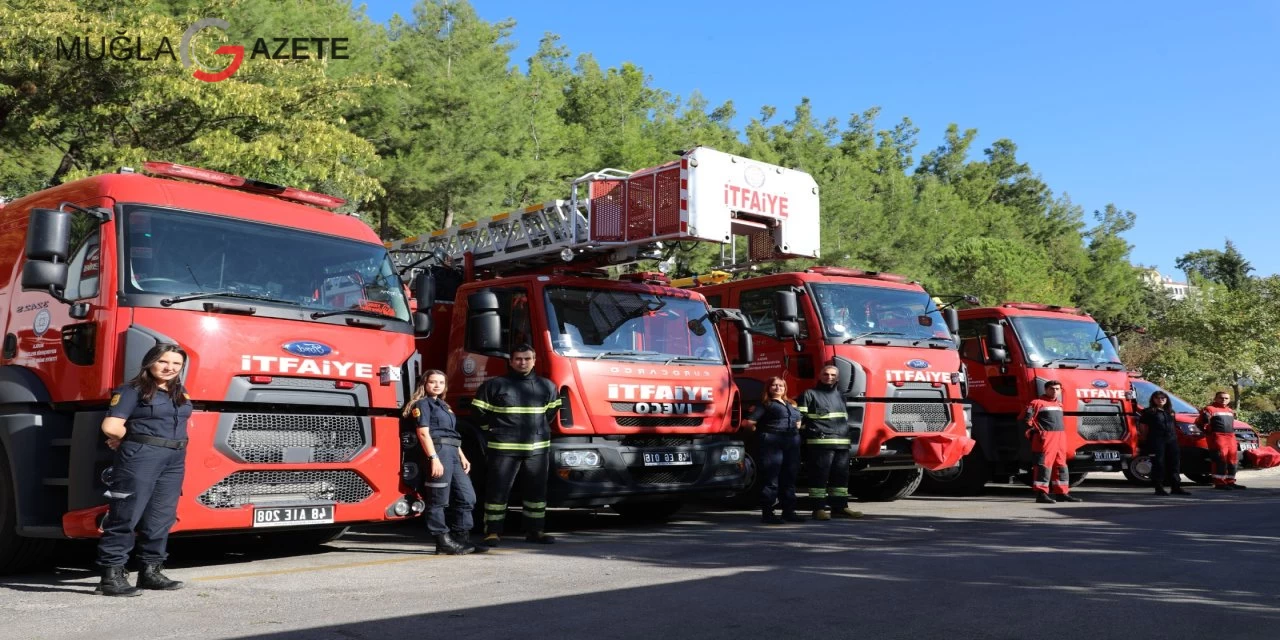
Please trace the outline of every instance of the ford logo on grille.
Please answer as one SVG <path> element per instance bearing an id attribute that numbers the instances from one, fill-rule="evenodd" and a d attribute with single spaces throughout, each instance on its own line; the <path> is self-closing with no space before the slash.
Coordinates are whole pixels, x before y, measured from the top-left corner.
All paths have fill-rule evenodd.
<path id="1" fill-rule="evenodd" d="M 1110 384 L 1104 380 L 1092 380 L 1092 386 L 1099 389 L 1103 388 L 1107 388 Z"/>
<path id="2" fill-rule="evenodd" d="M 331 347 L 322 343 L 311 341 L 292 341 L 281 346 L 286 352 L 303 357 L 320 357 L 328 355 L 333 351 Z"/>
<path id="3" fill-rule="evenodd" d="M 929 363 L 925 360 L 921 359 L 914 359 L 906 363 L 907 366 L 914 369 L 925 369 L 929 367 Z"/>

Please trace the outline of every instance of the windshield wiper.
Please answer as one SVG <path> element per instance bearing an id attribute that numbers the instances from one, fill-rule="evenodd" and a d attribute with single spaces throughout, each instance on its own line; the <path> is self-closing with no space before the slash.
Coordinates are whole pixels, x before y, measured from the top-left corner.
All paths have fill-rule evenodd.
<path id="1" fill-rule="evenodd" d="M 871 331 L 859 334 L 843 341 L 843 344 L 850 344 L 864 337 L 877 336 L 901 336 L 905 334 L 898 332 L 876 331 Z"/>
<path id="2" fill-rule="evenodd" d="M 594 360 L 598 360 L 610 356 L 640 356 L 661 355 L 656 352 L 648 351 L 633 351 L 605 351 L 595 355 Z"/>
<path id="3" fill-rule="evenodd" d="M 161 305 L 167 307 L 177 303 L 213 297 L 224 297 L 277 303 L 295 306 L 301 306 L 299 302 L 275 298 L 269 296 L 222 291 L 223 292 L 199 292 L 186 294 L 163 299 L 160 301 Z"/>
<path id="4" fill-rule="evenodd" d="M 672 356 L 665 361 L 663 365 L 668 365 L 674 362 L 713 362 L 717 363 L 721 362 L 717 358 L 690 356 L 681 356 Z"/>
<path id="5" fill-rule="evenodd" d="M 309 315 L 313 319 L 319 319 L 336 315 L 348 314 L 365 316 L 385 320 L 395 320 L 396 318 L 385 314 L 363 309 L 354 308 L 350 309 L 321 311 L 314 312 Z"/>
<path id="6" fill-rule="evenodd" d="M 1073 357 L 1062 357 L 1049 360 L 1042 366 L 1048 367 L 1054 364 L 1069 362 L 1079 362 L 1094 363 L 1092 359 L 1087 358 Z"/>

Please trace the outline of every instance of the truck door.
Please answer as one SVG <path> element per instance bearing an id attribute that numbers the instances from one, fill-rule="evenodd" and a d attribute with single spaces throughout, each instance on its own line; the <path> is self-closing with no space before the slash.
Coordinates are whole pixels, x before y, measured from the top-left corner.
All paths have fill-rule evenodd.
<path id="1" fill-rule="evenodd" d="M 758 383 L 756 389 L 743 388 L 744 407 L 758 402 L 764 381 L 773 376 L 780 376 L 786 379 L 790 390 L 806 388 L 816 375 L 812 354 L 797 352 L 794 339 L 778 339 L 776 331 L 776 321 L 774 305 L 774 292 L 789 288 L 791 285 L 774 285 L 758 288 L 741 290 L 738 297 L 738 306 L 750 322 L 755 359 L 748 369 L 749 379 Z M 800 341 L 808 338 L 807 320 L 809 309 L 808 296 L 800 296 Z"/>

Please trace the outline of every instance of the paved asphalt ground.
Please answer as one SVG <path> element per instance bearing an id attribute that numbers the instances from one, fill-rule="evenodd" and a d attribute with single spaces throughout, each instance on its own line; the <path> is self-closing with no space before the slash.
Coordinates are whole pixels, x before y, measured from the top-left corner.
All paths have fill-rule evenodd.
<path id="1" fill-rule="evenodd" d="M 57 570 L 0 579 L 0 638 L 225 638 L 296 639 L 636 637 L 645 639 L 774 637 L 1047 638 L 1280 638 L 1280 469 L 1241 473 L 1250 491 L 1223 492 L 1194 487 L 1192 498 L 1158 498 L 1112 474 L 1093 475 L 1077 491 L 1085 504 L 1034 505 L 1027 488 L 993 487 L 983 498 L 914 497 L 901 502 L 862 505 L 868 519 L 765 527 L 754 513 L 705 505 L 689 507 L 666 526 L 630 524 L 607 512 L 553 512 L 550 524 L 561 540 L 550 547 L 511 543 L 485 556 L 434 557 L 416 523 L 362 528 L 318 550 L 286 552 L 220 545 L 199 539 L 175 540 L 170 575 L 189 582 L 184 590 L 125 599 L 93 597 L 92 545 L 69 545 Z"/>

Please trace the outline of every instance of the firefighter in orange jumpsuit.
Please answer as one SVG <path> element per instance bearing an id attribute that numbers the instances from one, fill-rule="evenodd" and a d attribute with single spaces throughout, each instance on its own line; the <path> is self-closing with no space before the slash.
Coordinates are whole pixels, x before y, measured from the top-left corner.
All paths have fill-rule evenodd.
<path id="1" fill-rule="evenodd" d="M 1195 423 L 1204 433 L 1210 454 L 1212 482 L 1215 489 L 1226 490 L 1247 488 L 1235 482 L 1238 468 L 1238 448 L 1234 428 L 1235 416 L 1229 405 L 1231 398 L 1230 394 L 1224 391 L 1220 391 L 1215 394 L 1213 402 L 1202 409 Z"/>
<path id="2" fill-rule="evenodd" d="M 1025 434 L 1030 440 L 1035 464 L 1033 471 L 1033 485 L 1037 502 L 1051 504 L 1057 501 L 1078 502 L 1082 499 L 1069 495 L 1069 473 L 1067 465 L 1067 447 L 1063 416 L 1063 407 L 1060 397 L 1062 384 L 1054 379 L 1045 384 L 1043 395 L 1030 403 L 1023 416 L 1023 422 L 1030 427 Z"/>

